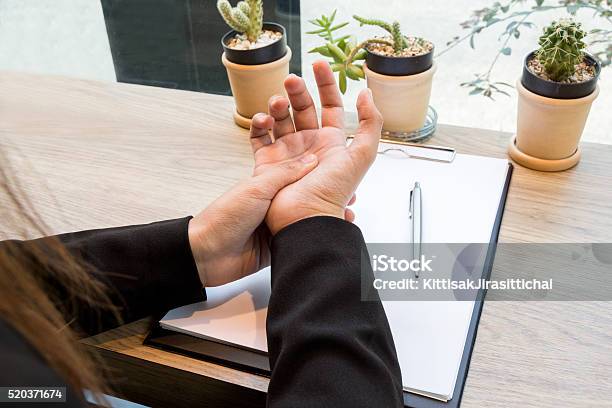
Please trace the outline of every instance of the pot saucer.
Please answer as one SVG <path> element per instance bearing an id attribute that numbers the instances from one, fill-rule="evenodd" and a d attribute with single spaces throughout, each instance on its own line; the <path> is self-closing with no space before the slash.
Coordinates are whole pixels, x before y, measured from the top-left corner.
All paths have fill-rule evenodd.
<path id="1" fill-rule="evenodd" d="M 235 110 L 234 110 L 233 114 L 234 122 L 239 126 L 246 129 L 250 129 L 251 123 L 251 118 L 248 118 L 241 115 Z"/>
<path id="2" fill-rule="evenodd" d="M 416 143 L 423 142 L 432 137 L 436 130 L 438 117 L 437 113 L 433 107 L 429 105 L 425 122 L 422 128 L 409 132 L 398 132 L 388 131 L 383 128 L 381 135 L 383 139 L 387 139 L 396 141 Z"/>
<path id="3" fill-rule="evenodd" d="M 510 141 L 508 148 L 509 155 L 514 161 L 523 166 L 535 170 L 549 172 L 563 171 L 574 167 L 579 161 L 581 157 L 581 150 L 579 146 L 572 155 L 566 158 L 557 160 L 543 159 L 531 156 L 519 150 L 516 145 L 516 135 L 513 135 Z"/>

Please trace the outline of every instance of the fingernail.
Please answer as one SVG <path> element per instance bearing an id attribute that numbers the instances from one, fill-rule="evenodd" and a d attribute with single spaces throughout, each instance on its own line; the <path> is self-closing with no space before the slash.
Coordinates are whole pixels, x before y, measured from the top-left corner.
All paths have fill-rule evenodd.
<path id="1" fill-rule="evenodd" d="M 305 164 L 311 164 L 317 160 L 317 156 L 313 154 L 309 154 L 301 159 L 301 162 Z"/>

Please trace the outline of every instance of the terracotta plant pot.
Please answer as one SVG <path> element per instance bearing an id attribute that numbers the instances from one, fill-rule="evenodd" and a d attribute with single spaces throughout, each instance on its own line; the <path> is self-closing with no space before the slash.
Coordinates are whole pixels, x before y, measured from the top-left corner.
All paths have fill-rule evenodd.
<path id="1" fill-rule="evenodd" d="M 372 92 L 374 101 L 384 119 L 383 129 L 388 132 L 399 134 L 409 133 L 422 128 L 425 122 L 431 93 L 433 75 L 436 70 L 436 66 L 433 62 L 426 70 L 419 73 L 407 75 L 385 75 L 374 71 L 366 59 L 364 67 L 368 87 Z"/>
<path id="2" fill-rule="evenodd" d="M 599 89 L 596 83 L 601 67 L 590 55 L 584 60 L 595 66 L 596 76 L 591 80 L 580 83 L 561 83 L 545 80 L 533 74 L 528 68 L 528 62 L 533 56 L 532 52 L 526 57 L 522 79 L 517 82 L 518 98 L 517 133 L 512 139 L 509 148 L 509 154 L 517 162 L 526 167 L 543 171 L 563 171 L 577 164 L 580 158 L 579 142 L 593 101 L 598 95 Z"/>
<path id="3" fill-rule="evenodd" d="M 237 32 L 229 31 L 222 39 L 224 50 L 222 57 L 222 63 L 226 68 L 236 107 L 234 114 L 234 120 L 237 125 L 248 129 L 251 124 L 251 119 L 256 113 L 268 111 L 268 101 L 271 96 L 285 94 L 283 83 L 289 72 L 289 64 L 291 57 L 291 51 L 286 42 L 285 28 L 280 25 L 272 23 L 264 23 L 264 28 L 280 32 L 284 35 L 281 39 L 267 46 L 251 50 L 239 50 L 228 48 L 227 43 Z"/>

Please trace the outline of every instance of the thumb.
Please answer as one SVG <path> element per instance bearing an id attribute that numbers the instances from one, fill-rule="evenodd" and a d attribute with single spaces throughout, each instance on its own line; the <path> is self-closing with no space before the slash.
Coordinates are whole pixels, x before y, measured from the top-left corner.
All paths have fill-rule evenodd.
<path id="1" fill-rule="evenodd" d="M 380 139 L 383 122 L 382 116 L 376 107 L 374 103 L 371 91 L 366 88 L 359 95 L 357 101 L 357 108 L 359 123 L 359 127 L 355 135 L 354 141 L 351 144 L 349 150 L 357 154 L 358 157 L 365 157 L 370 163 L 376 155 L 378 144 Z"/>
<path id="2" fill-rule="evenodd" d="M 290 160 L 277 164 L 272 165 L 255 177 L 256 182 L 260 187 L 260 191 L 265 191 L 268 199 L 270 200 L 283 188 L 299 180 L 315 168 L 318 162 L 317 155 L 310 154 L 299 158 Z"/>

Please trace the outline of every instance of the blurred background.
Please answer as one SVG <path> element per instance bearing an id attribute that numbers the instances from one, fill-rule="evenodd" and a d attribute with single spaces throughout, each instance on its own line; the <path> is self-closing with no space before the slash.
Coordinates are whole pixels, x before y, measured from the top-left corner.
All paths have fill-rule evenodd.
<path id="1" fill-rule="evenodd" d="M 214 0 L 0 0 L 0 69 L 59 75 L 106 81 L 116 81 L 229 95 L 229 86 L 220 59 L 220 38 L 228 29 L 216 11 Z M 350 17 L 354 14 L 399 21 L 405 34 L 427 38 L 434 43 L 438 52 L 445 49 L 447 41 L 470 32 L 459 25 L 471 17 L 472 11 L 494 6 L 491 0 L 418 1 L 412 0 L 389 0 L 374 8 L 371 0 L 269 0 L 265 2 L 265 20 L 280 22 L 287 28 L 289 44 L 294 52 L 291 71 L 303 75 L 311 88 L 315 89 L 310 64 L 319 57 L 306 51 L 323 43 L 319 37 L 305 33 L 315 28 L 307 21 L 337 9 L 337 22 L 352 21 L 341 33 L 356 34 L 359 39 L 381 32 L 371 27 L 360 28 Z M 511 132 L 515 130 L 516 112 L 516 91 L 511 88 L 504 88 L 510 95 L 493 94 L 494 101 L 482 95 L 469 95 L 470 90 L 459 83 L 473 81 L 475 73 L 487 72 L 505 37 L 506 22 L 491 26 L 474 37 L 474 49 L 467 40 L 436 58 L 438 68 L 434 81 L 431 105 L 438 111 L 440 123 L 491 129 Z M 492 80 L 514 84 L 521 74 L 523 56 L 537 47 L 537 39 L 543 27 L 555 18 L 567 16 L 566 9 L 556 9 L 529 16 L 534 28 L 522 27 L 520 38 L 508 41 L 509 55 L 500 55 L 490 74 Z M 612 68 L 604 68 L 599 83 L 602 92 L 594 104 L 582 140 L 611 143 Z M 579 10 L 575 18 L 588 30 L 595 28 L 610 29 L 609 21 L 593 17 L 593 11 Z M 344 98 L 347 110 L 353 110 L 357 94 L 365 85 L 365 81 L 351 82 Z M 520 2 L 509 0 L 515 10 L 528 10 L 536 0 Z"/>

